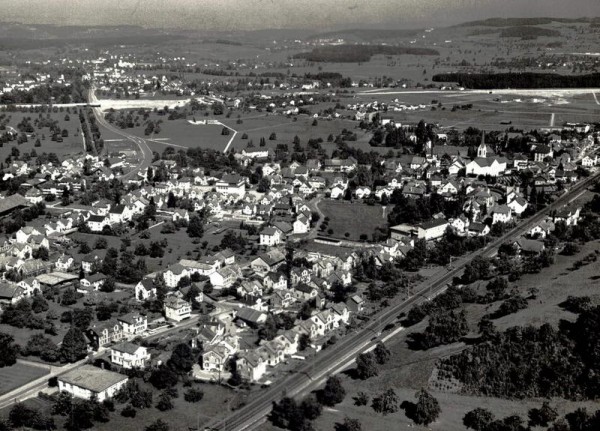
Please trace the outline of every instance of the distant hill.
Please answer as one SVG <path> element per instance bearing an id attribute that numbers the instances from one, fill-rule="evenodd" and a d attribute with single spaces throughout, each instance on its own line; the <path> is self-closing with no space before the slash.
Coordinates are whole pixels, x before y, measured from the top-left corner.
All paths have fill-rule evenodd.
<path id="1" fill-rule="evenodd" d="M 470 27 L 474 26 L 495 27 L 507 27 L 526 26 L 545 25 L 553 23 L 587 23 L 592 22 L 593 18 L 558 18 L 541 17 L 537 18 L 491 18 L 483 20 L 473 21 L 463 23 L 454 27 Z"/>
<path id="2" fill-rule="evenodd" d="M 160 43 L 171 40 L 182 39 L 186 37 L 179 35 L 140 35 L 138 36 L 91 37 L 83 38 L 54 38 L 40 39 L 22 38 L 0 37 L 0 50 L 20 50 L 41 49 L 50 47 L 77 46 L 104 47 L 108 47 L 118 45 L 151 45 Z"/>
<path id="3" fill-rule="evenodd" d="M 308 37 L 307 40 L 312 41 L 322 39 L 341 39 L 358 42 L 370 42 L 411 37 L 423 31 L 422 29 L 410 29 L 406 30 L 400 29 L 348 29 L 321 33 Z"/>

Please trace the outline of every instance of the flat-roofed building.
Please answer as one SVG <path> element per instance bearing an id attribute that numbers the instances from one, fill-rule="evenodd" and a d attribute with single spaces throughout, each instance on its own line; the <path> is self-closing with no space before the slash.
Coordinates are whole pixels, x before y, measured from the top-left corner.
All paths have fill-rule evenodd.
<path id="1" fill-rule="evenodd" d="M 95 395 L 99 402 L 103 402 L 105 399 L 112 398 L 116 393 L 120 389 L 125 385 L 128 380 L 127 376 L 111 371 L 106 370 L 89 365 L 84 365 L 58 377 L 58 383 L 59 391 L 64 391 L 77 398 L 90 399 Z"/>

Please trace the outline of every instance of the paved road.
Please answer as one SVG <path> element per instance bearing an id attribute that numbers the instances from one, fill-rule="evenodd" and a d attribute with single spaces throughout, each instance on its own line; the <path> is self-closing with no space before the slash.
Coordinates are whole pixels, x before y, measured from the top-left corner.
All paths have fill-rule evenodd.
<path id="1" fill-rule="evenodd" d="M 408 311 L 412 307 L 442 292 L 455 276 L 459 276 L 467 263 L 477 256 L 491 257 L 495 255 L 500 245 L 523 234 L 535 224 L 544 219 L 547 214 L 568 204 L 573 197 L 580 193 L 600 177 L 599 172 L 572 187 L 553 203 L 501 237 L 494 240 L 483 249 L 477 251 L 454 262 L 454 268 L 449 271 L 442 270 L 415 288 L 415 294 L 405 301 L 385 309 L 370 319 L 366 326 L 355 334 L 344 337 L 334 345 L 329 347 L 297 369 L 295 373 L 275 383 L 262 393 L 256 394 L 253 399 L 240 409 L 232 413 L 226 418 L 213 421 L 204 429 L 213 429 L 223 431 L 238 431 L 252 429 L 259 425 L 269 413 L 273 402 L 278 400 L 283 396 L 296 396 L 317 388 L 328 375 L 339 371 L 352 362 L 356 355 L 369 349 L 379 341 L 379 336 L 386 325 L 398 323 L 398 314 Z"/>
<path id="2" fill-rule="evenodd" d="M 118 135 L 123 137 L 131 141 L 137 145 L 140 151 L 141 160 L 136 167 L 126 174 L 120 177 L 121 180 L 125 181 L 138 178 L 137 173 L 141 172 L 145 173 L 152 162 L 153 154 L 145 139 L 125 132 L 109 123 L 105 118 L 101 108 L 96 107 L 92 108 L 98 124 Z M 89 91 L 88 96 L 88 100 L 90 104 L 96 104 L 100 103 L 95 95 L 93 86 Z"/>

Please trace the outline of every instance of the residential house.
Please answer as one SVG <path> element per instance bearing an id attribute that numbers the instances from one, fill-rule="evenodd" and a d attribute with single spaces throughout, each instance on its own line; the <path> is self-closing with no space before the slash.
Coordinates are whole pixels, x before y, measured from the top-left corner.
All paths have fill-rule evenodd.
<path id="1" fill-rule="evenodd" d="M 286 275 L 282 273 L 269 272 L 263 279 L 263 283 L 266 288 L 276 290 L 280 290 L 287 289 L 288 284 Z"/>
<path id="2" fill-rule="evenodd" d="M 97 215 L 91 215 L 86 222 L 89 229 L 93 232 L 101 232 L 106 226 L 110 227 L 109 219 L 105 216 Z"/>
<path id="3" fill-rule="evenodd" d="M 241 271 L 237 265 L 231 265 L 222 268 L 210 274 L 209 278 L 212 285 L 217 289 L 226 288 L 230 287 L 241 275 Z"/>
<path id="4" fill-rule="evenodd" d="M 494 207 L 491 211 L 492 217 L 492 224 L 501 223 L 509 223 L 512 219 L 512 213 L 510 208 L 506 205 L 499 205 Z"/>
<path id="5" fill-rule="evenodd" d="M 176 263 L 168 267 L 168 268 L 163 274 L 166 286 L 170 288 L 175 288 L 178 284 L 181 279 L 185 277 L 189 277 L 191 275 L 189 270 L 180 264 Z"/>
<path id="6" fill-rule="evenodd" d="M 5 281 L 0 281 L 0 306 L 11 305 L 15 304 L 26 297 L 24 289 L 17 284 L 9 283 Z"/>
<path id="7" fill-rule="evenodd" d="M 111 362 L 126 369 L 138 368 L 142 369 L 146 367 L 150 360 L 150 355 L 145 347 L 134 344 L 130 342 L 124 342 L 110 347 Z"/>
<path id="8" fill-rule="evenodd" d="M 349 311 L 353 313 L 360 313 L 364 309 L 364 305 L 365 301 L 364 300 L 360 295 L 356 294 L 352 296 L 346 301 L 346 304 Z"/>
<path id="9" fill-rule="evenodd" d="M 467 232 L 469 236 L 475 236 L 477 237 L 482 236 L 486 236 L 488 235 L 490 231 L 490 227 L 486 224 L 478 222 L 471 222 L 468 228 Z"/>
<path id="10" fill-rule="evenodd" d="M 262 378 L 266 371 L 266 363 L 262 357 L 253 351 L 241 351 L 237 361 L 237 366 L 240 376 L 252 382 L 258 381 Z"/>
<path id="11" fill-rule="evenodd" d="M 147 321 L 147 317 L 141 315 L 137 313 L 132 312 L 124 315 L 117 318 L 118 323 L 120 324 L 123 329 L 123 336 L 128 337 L 134 337 L 142 335 L 146 331 L 148 327 Z"/>
<path id="12" fill-rule="evenodd" d="M 251 262 L 250 266 L 256 273 L 265 275 L 270 272 L 274 272 L 281 266 L 286 262 L 285 255 L 278 249 L 270 250 L 270 251 L 259 256 Z"/>
<path id="13" fill-rule="evenodd" d="M 180 298 L 174 296 L 170 296 L 164 300 L 164 307 L 165 317 L 170 320 L 178 322 L 191 317 L 191 313 L 192 309 L 191 304 L 184 300 Z"/>
<path id="14" fill-rule="evenodd" d="M 95 273 L 95 274 L 83 276 L 85 277 L 80 280 L 81 287 L 85 288 L 86 292 L 90 290 L 99 290 L 105 282 L 107 278 L 105 274 L 99 273 Z"/>
<path id="15" fill-rule="evenodd" d="M 139 301 L 145 301 L 151 298 L 155 298 L 156 296 L 157 290 L 153 279 L 146 277 L 136 284 L 135 289 L 135 298 Z"/>
<path id="16" fill-rule="evenodd" d="M 273 308 L 285 309 L 292 305 L 296 301 L 294 297 L 289 290 L 276 290 L 271 297 L 271 304 Z"/>
<path id="17" fill-rule="evenodd" d="M 440 219 L 435 219 L 422 223 L 417 226 L 417 238 L 427 240 L 433 240 L 441 238 L 445 234 L 446 230 L 449 225 L 447 220 L 442 218 Z"/>
<path id="18" fill-rule="evenodd" d="M 74 261 L 73 257 L 68 255 L 63 254 L 56 260 L 55 265 L 55 267 L 57 271 L 67 272 L 68 271 L 74 266 Z"/>
<path id="19" fill-rule="evenodd" d="M 283 242 L 282 233 L 278 228 L 274 227 L 267 227 L 260 232 L 260 245 L 269 246 L 277 246 Z"/>

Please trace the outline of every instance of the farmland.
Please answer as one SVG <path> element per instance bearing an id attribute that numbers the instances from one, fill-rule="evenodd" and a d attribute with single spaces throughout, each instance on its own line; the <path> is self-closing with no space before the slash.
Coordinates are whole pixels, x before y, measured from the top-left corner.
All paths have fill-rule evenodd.
<path id="1" fill-rule="evenodd" d="M 29 382 L 45 375 L 50 372 L 42 366 L 35 366 L 19 363 L 18 363 L 9 367 L 0 368 L 0 395 L 7 393 L 16 388 L 23 386 Z"/>
<path id="2" fill-rule="evenodd" d="M 441 128 L 456 128 L 460 130 L 472 126 L 490 130 L 505 130 L 509 125 L 527 130 L 548 127 L 560 127 L 566 122 L 595 121 L 600 113 L 600 108 L 591 91 L 582 91 L 576 92 L 544 90 L 530 91 L 524 90 L 507 92 L 495 91 L 491 94 L 477 91 L 451 92 L 438 91 L 421 93 L 397 91 L 362 92 L 355 96 L 366 103 L 376 100 L 380 102 L 413 105 L 426 105 L 425 109 L 397 112 L 388 110 L 384 117 L 402 123 L 414 124 L 422 119 L 429 123 L 439 124 Z M 459 106 L 471 104 L 473 108 L 466 110 L 452 109 L 455 105 Z"/>

